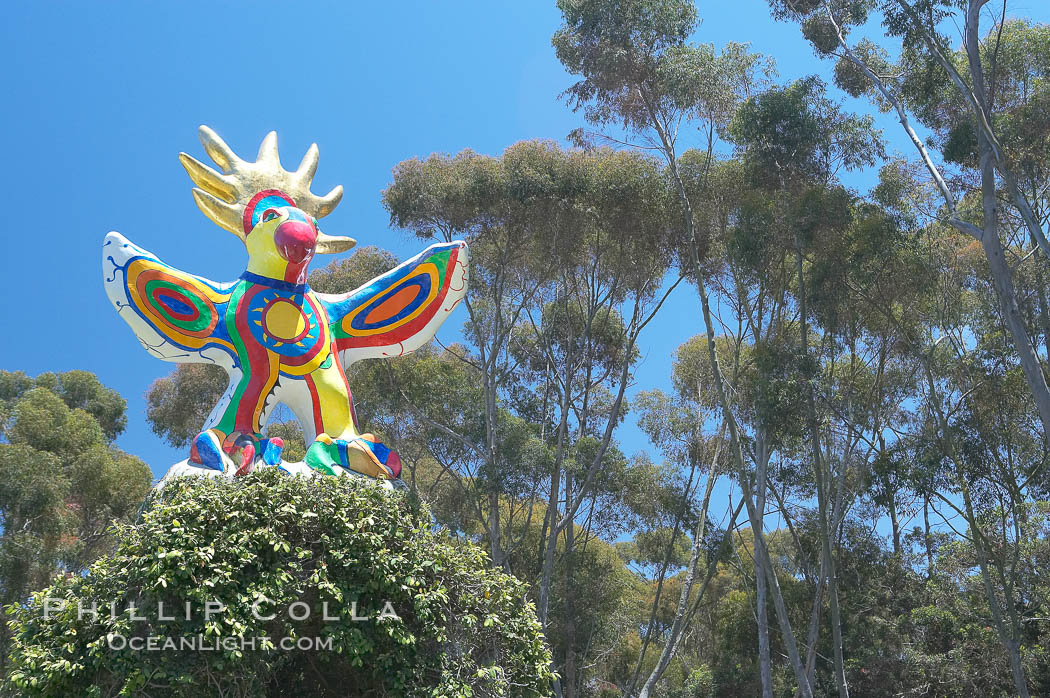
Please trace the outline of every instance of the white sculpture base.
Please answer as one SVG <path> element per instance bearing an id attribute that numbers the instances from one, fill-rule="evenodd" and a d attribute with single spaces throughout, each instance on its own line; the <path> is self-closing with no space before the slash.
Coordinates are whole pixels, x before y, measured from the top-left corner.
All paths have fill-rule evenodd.
<path id="1" fill-rule="evenodd" d="M 229 467 L 225 472 L 197 465 L 186 459 L 171 466 L 167 472 L 161 479 L 154 489 L 158 492 L 173 478 L 183 476 L 194 476 L 221 477 L 233 480 L 235 470 Z M 319 477 L 325 474 L 311 468 L 303 462 L 283 462 L 275 467 L 258 461 L 254 468 L 265 468 L 276 467 L 288 475 L 311 477 Z M 404 490 L 408 488 L 402 480 L 383 480 L 372 478 L 341 468 L 335 467 L 336 471 L 342 476 L 362 478 L 376 483 L 387 490 Z"/>

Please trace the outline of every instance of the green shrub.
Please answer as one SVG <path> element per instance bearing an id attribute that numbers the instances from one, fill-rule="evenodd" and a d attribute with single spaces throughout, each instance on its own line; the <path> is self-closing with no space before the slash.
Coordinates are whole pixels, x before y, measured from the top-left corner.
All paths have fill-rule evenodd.
<path id="1" fill-rule="evenodd" d="M 489 566 L 486 556 L 477 546 L 460 544 L 433 529 L 429 512 L 408 497 L 355 478 L 285 478 L 271 468 L 236 480 L 188 478 L 170 483 L 137 525 L 118 528 L 116 552 L 95 562 L 88 575 L 61 577 L 25 605 L 8 608 L 15 636 L 5 689 L 17 695 L 60 696 L 336 695 L 519 696 L 548 695 L 550 683 L 550 657 L 522 582 Z M 208 615 L 206 604 L 213 601 L 226 607 Z M 310 649 L 282 649 L 289 641 Z"/>

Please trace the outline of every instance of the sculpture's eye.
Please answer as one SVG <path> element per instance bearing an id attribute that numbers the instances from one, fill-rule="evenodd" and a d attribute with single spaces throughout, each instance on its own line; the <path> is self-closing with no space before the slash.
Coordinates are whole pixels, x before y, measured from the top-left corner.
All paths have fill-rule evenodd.
<path id="1" fill-rule="evenodd" d="M 271 208 L 265 211 L 262 216 L 262 221 L 265 222 L 269 221 L 274 220 L 280 217 L 280 212 L 276 209 Z"/>

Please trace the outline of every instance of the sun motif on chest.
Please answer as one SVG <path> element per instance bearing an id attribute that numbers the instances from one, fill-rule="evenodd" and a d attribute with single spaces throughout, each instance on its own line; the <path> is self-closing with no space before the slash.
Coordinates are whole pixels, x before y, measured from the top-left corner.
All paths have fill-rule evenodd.
<path id="1" fill-rule="evenodd" d="M 287 343 L 297 343 L 306 338 L 312 329 L 310 320 L 302 308 L 286 298 L 278 298 L 269 302 L 262 312 L 261 325 L 265 333 L 276 340 Z"/>
<path id="2" fill-rule="evenodd" d="M 293 372 L 299 374 L 305 365 L 325 360 L 330 352 L 330 335 L 327 325 L 327 315 L 309 291 L 288 291 L 255 284 L 248 284 L 236 311 L 236 315 L 242 316 L 245 321 L 233 320 L 236 327 L 246 327 L 249 331 L 242 336 L 249 354 L 260 348 L 279 357 L 282 370 L 287 370 L 294 366 Z"/>

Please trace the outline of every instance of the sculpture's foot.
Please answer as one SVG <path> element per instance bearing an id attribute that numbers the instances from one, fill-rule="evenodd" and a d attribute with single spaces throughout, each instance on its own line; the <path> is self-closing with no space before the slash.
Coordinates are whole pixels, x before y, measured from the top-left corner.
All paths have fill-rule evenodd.
<path id="1" fill-rule="evenodd" d="M 225 472 L 233 471 L 234 476 L 243 476 L 253 469 L 257 459 L 269 465 L 280 465 L 284 442 L 279 438 L 268 439 L 259 434 L 249 434 L 241 432 L 234 432 L 224 437 L 221 433 L 215 430 L 207 430 L 197 435 L 192 444 L 189 462 L 204 468 Z"/>
<path id="2" fill-rule="evenodd" d="M 400 476 L 401 462 L 397 453 L 377 441 L 373 434 L 364 434 L 352 439 L 334 439 L 322 432 L 309 448 L 306 454 L 305 463 L 312 468 L 325 474 L 334 475 L 339 473 L 338 468 L 348 469 L 356 473 L 379 479 L 396 479 Z"/>
<path id="3" fill-rule="evenodd" d="M 233 464 L 231 459 L 223 452 L 221 434 L 212 430 L 199 433 L 193 440 L 189 458 L 189 463 L 205 468 L 225 473 Z"/>

